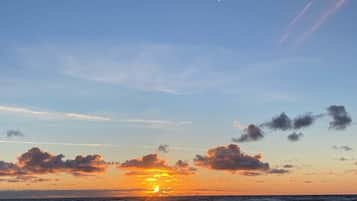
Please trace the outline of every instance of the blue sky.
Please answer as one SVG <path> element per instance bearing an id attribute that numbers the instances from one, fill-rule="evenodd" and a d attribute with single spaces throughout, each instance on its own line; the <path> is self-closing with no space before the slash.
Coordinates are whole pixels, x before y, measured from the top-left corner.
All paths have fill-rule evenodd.
<path id="1" fill-rule="evenodd" d="M 236 1 L 230 0 L 164 1 L 63 1 L 59 2 L 41 1 L 1 1 L 0 6 L 0 105 L 7 109 L 0 110 L 0 132 L 5 136 L 7 129 L 19 129 L 25 135 L 17 141 L 42 142 L 41 147 L 70 156 L 95 151 L 103 155 L 110 161 L 120 161 L 140 155 L 156 148 L 160 144 L 167 144 L 178 149 L 169 160 L 178 156 L 190 161 L 195 152 L 204 152 L 208 147 L 230 143 L 232 137 L 238 137 L 242 131 L 234 125 L 235 120 L 245 125 L 267 121 L 281 112 L 294 116 L 307 112 L 323 113 L 330 104 L 344 105 L 352 117 L 357 115 L 356 91 L 357 63 L 355 59 L 357 26 L 355 22 L 357 1 L 344 1 L 339 8 L 338 1 L 330 0 L 302 1 Z M 357 129 L 353 123 L 345 132 L 327 130 L 328 119 L 324 119 L 313 128 L 309 128 L 299 144 L 311 151 L 318 142 L 331 154 L 331 147 L 335 144 L 346 144 L 357 139 L 353 134 Z M 287 141 L 285 135 L 278 133 L 258 142 L 242 144 L 245 149 L 254 152 L 262 152 L 273 161 L 289 160 L 290 156 L 282 158 L 281 150 L 289 149 L 298 155 L 298 146 Z M 3 160 L 14 160 L 17 155 L 34 145 L 5 143 L 0 146 Z M 53 143 L 104 144 L 109 147 L 55 145 Z M 310 7 L 291 25 L 295 18 L 311 2 Z M 279 42 L 285 34 L 289 35 L 285 41 Z M 279 141 L 274 150 L 269 147 Z M 35 112 L 47 112 L 42 115 Z"/>

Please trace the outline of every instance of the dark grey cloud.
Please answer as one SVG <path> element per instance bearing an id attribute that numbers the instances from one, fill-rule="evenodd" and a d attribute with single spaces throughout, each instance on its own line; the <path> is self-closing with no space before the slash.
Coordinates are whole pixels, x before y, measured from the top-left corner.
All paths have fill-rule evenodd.
<path id="1" fill-rule="evenodd" d="M 340 105 L 332 105 L 327 108 L 328 115 L 330 115 L 333 119 L 330 123 L 330 129 L 343 130 L 349 125 L 351 124 L 352 120 L 352 119 L 347 112 L 344 106 Z"/>
<path id="2" fill-rule="evenodd" d="M 289 164 L 287 164 L 283 166 L 283 168 L 288 169 L 294 168 L 296 166 Z"/>
<path id="3" fill-rule="evenodd" d="M 268 171 L 268 173 L 273 174 L 286 174 L 290 172 L 289 170 L 283 169 L 272 169 Z"/>
<path id="4" fill-rule="evenodd" d="M 162 144 L 158 146 L 158 151 L 164 153 L 168 153 L 169 151 L 169 146 L 166 144 Z"/>
<path id="5" fill-rule="evenodd" d="M 219 146 L 208 150 L 206 155 L 198 155 L 194 158 L 194 162 L 196 166 L 198 166 L 216 170 L 239 171 L 251 171 L 255 170 L 266 171 L 270 169 L 268 163 L 261 162 L 261 156 L 259 155 L 251 156 L 241 152 L 239 145 L 231 144 L 227 146 Z"/>
<path id="6" fill-rule="evenodd" d="M 275 117 L 273 117 L 271 121 L 264 123 L 263 126 L 266 126 L 270 128 L 270 129 L 277 130 L 281 130 L 285 131 L 291 129 L 292 127 L 292 122 L 290 118 L 289 118 L 284 112 L 279 115 Z"/>
<path id="7" fill-rule="evenodd" d="M 218 170 L 227 171 L 235 173 L 237 172 L 241 175 L 248 176 L 259 176 L 265 174 L 284 174 L 289 173 L 289 170 L 283 169 L 278 169 L 270 168 L 269 163 L 261 162 L 261 155 L 259 154 L 253 156 L 243 153 L 238 145 L 234 144 L 230 144 L 226 146 L 219 146 L 208 150 L 206 155 L 197 155 L 194 159 L 194 163 L 196 166 L 203 167 L 214 170 Z"/>
<path id="8" fill-rule="evenodd" d="M 245 172 L 241 172 L 240 175 L 247 176 L 260 176 L 264 174 L 262 172 L 248 171 L 243 171 Z"/>
<path id="9" fill-rule="evenodd" d="M 99 155 L 90 155 L 84 156 L 78 155 L 72 160 L 63 160 L 64 155 L 60 154 L 56 155 L 43 151 L 36 147 L 29 150 L 23 154 L 18 157 L 17 163 L 11 163 L 0 161 L 0 176 L 13 176 L 25 178 L 25 177 L 30 178 L 29 176 L 34 176 L 43 174 L 58 173 L 69 173 L 77 176 L 89 174 L 99 173 L 105 171 L 107 167 L 107 163 L 103 161 L 102 157 Z"/>
<path id="10" fill-rule="evenodd" d="M 95 173 L 102 172 L 106 169 L 107 163 L 103 160 L 101 156 L 96 154 L 94 155 L 81 156 L 81 155 L 76 156 L 74 160 L 63 160 L 64 156 L 63 154 L 55 155 L 43 151 L 38 148 L 33 148 L 18 157 L 18 163 L 20 167 L 28 172 L 35 174 L 40 174 L 62 172 L 67 172 L 76 175 L 91 173 Z"/>
<path id="11" fill-rule="evenodd" d="M 302 136 L 303 138 L 303 133 L 299 132 L 301 133 L 292 132 L 294 133 L 292 133 L 289 135 L 288 136 L 288 140 L 294 142 L 298 141 L 298 139 L 299 141 Z"/>
<path id="12" fill-rule="evenodd" d="M 263 132 L 260 128 L 253 124 L 250 124 L 247 128 L 243 130 L 243 134 L 238 138 L 232 138 L 232 141 L 235 142 L 243 142 L 256 141 L 262 139 L 264 137 Z"/>
<path id="13" fill-rule="evenodd" d="M 25 135 L 19 130 L 8 130 L 6 133 L 6 137 L 8 138 L 17 137 L 22 137 Z"/>
<path id="14" fill-rule="evenodd" d="M 354 150 L 350 147 L 345 145 L 339 146 L 334 145 L 332 148 L 338 150 L 349 151 L 351 151 Z"/>
<path id="15" fill-rule="evenodd" d="M 313 115 L 312 113 L 306 113 L 306 114 L 298 116 L 299 117 L 294 118 L 293 123 L 293 128 L 296 129 L 300 129 L 308 127 L 312 125 L 315 121 L 315 120 L 324 116 L 324 114 Z"/>

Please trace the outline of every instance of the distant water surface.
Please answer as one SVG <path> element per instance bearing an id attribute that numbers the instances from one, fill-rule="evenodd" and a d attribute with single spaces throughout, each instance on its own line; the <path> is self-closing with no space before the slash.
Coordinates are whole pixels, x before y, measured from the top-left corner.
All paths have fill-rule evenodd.
<path id="1" fill-rule="evenodd" d="M 329 195 L 327 196 L 202 196 L 180 197 L 152 197 L 146 198 L 142 197 L 138 198 L 62 198 L 40 199 L 28 199 L 24 198 L 18 199 L 0 199 L 2 201 L 24 201 L 22 200 L 31 201 L 357 201 L 357 195 Z"/>

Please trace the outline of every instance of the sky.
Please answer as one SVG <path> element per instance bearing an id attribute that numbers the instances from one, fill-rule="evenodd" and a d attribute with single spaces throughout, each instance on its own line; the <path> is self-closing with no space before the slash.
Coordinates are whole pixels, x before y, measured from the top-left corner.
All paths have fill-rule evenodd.
<path id="1" fill-rule="evenodd" d="M 244 1 L 225 0 L 169 1 L 42 1 L 2 0 L 0 7 L 0 197 L 30 196 L 48 197 L 61 195 L 72 196 L 181 195 L 222 194 L 226 195 L 297 194 L 328 194 L 357 193 L 356 125 L 353 120 L 357 114 L 356 87 L 357 63 L 355 59 L 357 24 L 353 22 L 357 17 L 357 2 L 349 0 L 306 0 L 292 1 L 274 0 L 260 1 L 256 0 Z"/>

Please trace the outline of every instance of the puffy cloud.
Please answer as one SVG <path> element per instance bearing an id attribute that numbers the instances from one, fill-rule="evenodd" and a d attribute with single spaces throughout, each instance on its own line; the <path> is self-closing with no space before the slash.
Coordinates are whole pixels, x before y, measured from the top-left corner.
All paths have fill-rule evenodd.
<path id="1" fill-rule="evenodd" d="M 17 130 L 9 130 L 6 132 L 6 136 L 7 138 L 18 137 L 23 137 L 24 135 L 21 131 Z"/>
<path id="2" fill-rule="evenodd" d="M 4 161 L 0 161 L 0 176 L 14 176 L 24 174 L 23 170 L 22 172 L 21 170 L 17 165 L 13 163 L 9 163 Z"/>
<path id="3" fill-rule="evenodd" d="M 232 141 L 235 142 L 243 142 L 256 141 L 264 137 L 263 132 L 260 128 L 253 124 L 250 124 L 247 128 L 243 130 L 243 134 L 238 138 L 233 138 Z"/>
<path id="4" fill-rule="evenodd" d="M 123 163 L 120 164 L 120 167 L 123 168 L 144 168 L 142 169 L 151 168 L 159 168 L 157 169 L 164 168 L 164 170 L 167 166 L 165 163 L 165 161 L 160 159 L 159 158 L 157 154 L 150 154 L 143 156 L 144 157 L 138 159 L 134 159 L 128 160 Z"/>
<path id="5" fill-rule="evenodd" d="M 346 128 L 347 126 L 351 124 L 352 120 L 352 119 L 347 112 L 344 106 L 338 105 L 332 105 L 327 108 L 328 113 L 333 119 L 330 123 L 330 127 L 331 129 L 342 130 Z"/>
<path id="6" fill-rule="evenodd" d="M 198 155 L 194 158 L 194 162 L 196 166 L 203 167 L 215 170 L 219 170 L 228 171 L 235 173 L 237 172 L 242 175 L 247 176 L 257 176 L 265 174 L 285 174 L 290 172 L 285 169 L 270 169 L 269 163 L 261 162 L 261 155 L 259 154 L 253 156 L 243 153 L 238 145 L 234 144 L 230 144 L 226 146 L 219 146 L 208 150 L 206 155 Z"/>
<path id="7" fill-rule="evenodd" d="M 303 138 L 303 133 L 299 132 L 301 133 L 292 132 L 294 133 L 292 133 L 289 135 L 288 136 L 288 140 L 294 142 L 298 141 L 298 139 L 299 141 L 302 136 Z"/>
<path id="8" fill-rule="evenodd" d="M 176 174 L 185 175 L 194 174 L 197 169 L 193 167 L 190 166 L 187 162 L 182 160 L 178 160 L 173 168 L 170 169 L 173 169 Z"/>
<path id="9" fill-rule="evenodd" d="M 162 144 L 158 146 L 158 151 L 164 153 L 168 153 L 169 151 L 169 146 L 166 144 Z"/>
<path id="10" fill-rule="evenodd" d="M 264 123 L 263 125 L 268 127 L 274 130 L 282 130 L 284 131 L 292 128 L 292 122 L 290 118 L 289 118 L 284 112 L 279 115 L 275 117 L 273 117 L 271 121 Z"/>
<path id="11" fill-rule="evenodd" d="M 332 148 L 338 150 L 349 151 L 351 151 L 354 150 L 350 147 L 345 145 L 339 146 L 334 145 Z"/>
<path id="12" fill-rule="evenodd" d="M 239 145 L 231 144 L 227 146 L 219 146 L 208 150 L 207 155 L 196 155 L 194 162 L 196 166 L 205 167 L 211 169 L 217 170 L 238 171 L 245 171 L 260 170 L 264 171 L 269 170 L 269 164 L 261 161 L 261 156 L 259 155 L 251 156 L 241 152 Z"/>
<path id="13" fill-rule="evenodd" d="M 187 175 L 192 174 L 196 171 L 196 169 L 192 167 L 186 162 L 182 160 L 178 160 L 175 165 L 171 166 L 167 164 L 165 160 L 160 159 L 157 154 L 148 154 L 140 158 L 128 160 L 122 163 L 118 166 L 118 168 L 131 170 L 135 170 L 134 171 L 128 172 L 127 175 L 147 174 L 146 173 L 139 170 L 151 169 L 155 169 L 169 172 L 171 174 Z"/>
<path id="14" fill-rule="evenodd" d="M 57 155 L 53 155 L 47 152 L 45 152 L 36 147 L 29 150 L 25 153 L 18 157 L 17 163 L 11 163 L 0 161 L 0 176 L 32 176 L 44 174 L 57 173 L 68 173 L 79 176 L 81 175 L 99 173 L 105 171 L 107 167 L 107 165 L 104 161 L 100 155 L 90 155 L 84 156 L 78 155 L 72 160 L 63 160 L 64 156 L 61 154 Z"/>

